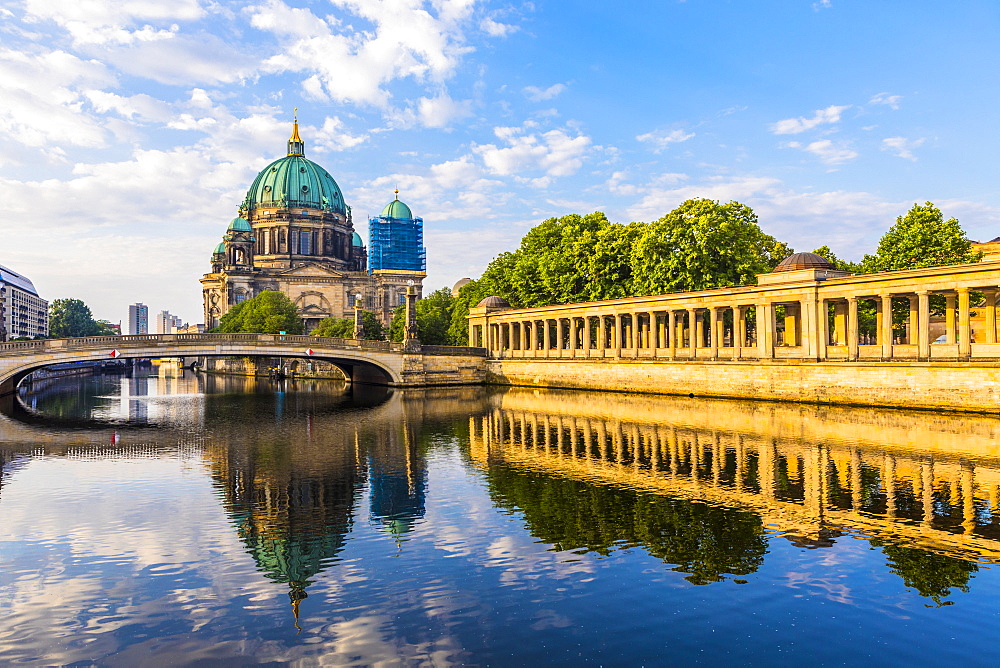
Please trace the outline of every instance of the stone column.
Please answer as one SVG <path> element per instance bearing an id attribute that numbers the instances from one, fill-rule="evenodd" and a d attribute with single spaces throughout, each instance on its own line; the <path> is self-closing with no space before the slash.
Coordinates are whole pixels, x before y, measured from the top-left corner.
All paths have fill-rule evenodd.
<path id="1" fill-rule="evenodd" d="M 917 295 L 908 296 L 909 304 L 909 312 L 907 324 L 907 345 L 918 345 L 919 338 L 918 333 L 919 309 L 919 299 Z"/>
<path id="2" fill-rule="evenodd" d="M 799 346 L 798 336 L 799 316 L 796 312 L 796 308 L 797 304 L 789 303 L 785 303 L 785 311 L 784 346 Z"/>
<path id="3" fill-rule="evenodd" d="M 588 358 L 590 355 L 590 351 L 593 347 L 592 340 L 592 316 L 586 315 L 584 321 L 584 349 Z"/>
<path id="4" fill-rule="evenodd" d="M 599 330 L 598 334 L 599 338 L 598 348 L 601 352 L 601 357 L 604 357 L 604 351 L 608 348 L 606 315 L 601 314 L 599 317 Z"/>
<path id="5" fill-rule="evenodd" d="M 634 357 L 639 359 L 639 350 L 641 346 L 642 333 L 641 318 L 641 314 L 638 312 L 633 312 L 631 316 L 632 328 L 632 345 Z"/>
<path id="6" fill-rule="evenodd" d="M 958 334 L 959 356 L 968 359 L 971 355 L 971 328 L 970 297 L 969 288 L 963 287 L 957 288 L 958 306 Z"/>
<path id="7" fill-rule="evenodd" d="M 984 320 L 984 343 L 996 343 L 997 338 L 996 335 L 997 330 L 996 325 L 996 303 L 997 289 L 983 290 L 985 299 Z"/>
<path id="8" fill-rule="evenodd" d="M 675 310 L 667 310 L 667 328 L 669 332 L 669 337 L 667 343 L 669 350 L 669 356 L 672 360 L 676 357 L 677 341 L 677 322 Z"/>
<path id="9" fill-rule="evenodd" d="M 827 349 L 831 342 L 831 330 L 830 325 L 829 302 L 825 299 L 820 299 L 818 306 L 818 314 L 820 318 L 819 337 L 817 348 L 817 355 L 819 360 L 825 360 L 829 357 Z"/>
<path id="10" fill-rule="evenodd" d="M 956 314 L 956 294 L 945 294 L 946 303 L 945 312 L 946 317 L 945 330 L 945 343 L 953 345 L 957 343 Z"/>
<path id="11" fill-rule="evenodd" d="M 548 319 L 543 319 L 543 347 L 545 351 L 545 357 L 549 357 L 551 348 L 551 331 L 550 324 Z"/>
<path id="12" fill-rule="evenodd" d="M 847 335 L 847 310 L 848 312 L 847 302 L 838 300 L 834 305 L 834 343 L 840 345 L 847 345 L 848 338 Z"/>
<path id="13" fill-rule="evenodd" d="M 617 359 L 621 357 L 622 339 L 622 316 L 619 312 L 614 315 L 613 347 L 614 351 L 614 355 Z"/>
<path id="14" fill-rule="evenodd" d="M 700 325 L 698 324 L 697 309 L 690 308 L 687 310 L 688 318 L 688 324 L 689 346 L 691 359 L 695 359 L 697 354 L 698 340 L 698 335 L 701 329 Z"/>
<path id="15" fill-rule="evenodd" d="M 918 302 L 917 333 L 918 357 L 924 359 L 929 359 L 931 355 L 930 324 L 929 295 L 929 291 L 917 291 Z"/>
<path id="16" fill-rule="evenodd" d="M 718 356 L 718 326 L 719 322 L 718 313 L 718 307 L 712 307 L 708 308 L 709 314 L 709 348 L 712 359 L 716 359 Z"/>
<path id="17" fill-rule="evenodd" d="M 881 311 L 879 320 L 880 330 L 880 337 L 879 342 L 882 347 L 881 355 L 883 359 L 892 359 L 893 336 L 892 319 L 892 298 L 890 294 L 882 294 L 880 297 L 880 303 Z"/>
<path id="18" fill-rule="evenodd" d="M 746 316 L 747 306 L 741 305 L 734 308 L 734 358 L 738 358 L 742 357 L 742 348 L 747 345 L 747 337 Z"/>
<path id="19" fill-rule="evenodd" d="M 773 359 L 774 345 L 773 317 L 773 306 L 768 303 L 761 303 L 756 305 L 756 318 L 757 340 L 760 358 Z"/>
<path id="20" fill-rule="evenodd" d="M 655 350 L 659 347 L 659 326 L 657 320 L 656 312 L 651 311 L 647 313 L 648 320 L 647 329 L 647 347 L 654 351 L 653 355 L 655 358 Z"/>
<path id="21" fill-rule="evenodd" d="M 858 309 L 857 311 L 858 301 L 857 297 L 851 296 L 847 298 L 848 310 L 847 335 L 848 359 L 852 361 L 857 360 L 859 351 L 858 346 Z"/>

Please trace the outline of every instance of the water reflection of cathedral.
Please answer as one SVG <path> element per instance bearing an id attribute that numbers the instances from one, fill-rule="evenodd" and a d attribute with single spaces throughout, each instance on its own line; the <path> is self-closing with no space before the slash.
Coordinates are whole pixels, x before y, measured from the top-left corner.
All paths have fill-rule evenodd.
<path id="1" fill-rule="evenodd" d="M 300 602 L 307 597 L 307 589 L 321 571 L 333 564 L 346 545 L 367 487 L 370 498 L 370 517 L 390 534 L 398 543 L 424 513 L 426 467 L 416 443 L 419 431 L 398 420 L 363 424 L 354 422 L 350 414 L 302 416 L 300 412 L 281 430 L 221 446 L 210 446 L 204 454 L 225 497 L 225 506 L 245 547 L 267 579 L 288 584 L 289 596 L 297 619 Z"/>

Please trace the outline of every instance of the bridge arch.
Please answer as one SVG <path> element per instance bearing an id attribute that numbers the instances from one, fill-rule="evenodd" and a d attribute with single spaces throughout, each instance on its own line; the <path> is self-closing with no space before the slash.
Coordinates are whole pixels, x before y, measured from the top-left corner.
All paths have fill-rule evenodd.
<path id="1" fill-rule="evenodd" d="M 56 364 L 84 361 L 105 361 L 111 359 L 150 359 L 170 357 L 277 357 L 327 361 L 342 369 L 351 383 L 394 386 L 402 384 L 402 347 L 398 344 L 313 337 L 247 334 L 149 335 L 13 342 L 0 345 L 0 394 L 13 392 L 20 381 L 35 370 Z"/>

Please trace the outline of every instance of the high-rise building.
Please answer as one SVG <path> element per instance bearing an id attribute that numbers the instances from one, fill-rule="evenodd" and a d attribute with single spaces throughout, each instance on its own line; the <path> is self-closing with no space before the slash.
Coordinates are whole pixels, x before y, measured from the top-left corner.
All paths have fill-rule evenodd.
<path id="1" fill-rule="evenodd" d="M 180 317 L 174 315 L 164 310 L 155 316 L 156 326 L 156 334 L 169 334 L 176 333 L 178 329 L 185 326 Z"/>
<path id="2" fill-rule="evenodd" d="M 379 268 L 368 271 L 369 256 L 361 236 L 354 230 L 351 211 L 336 181 L 326 169 L 305 157 L 305 149 L 296 120 L 287 147 L 287 155 L 269 164 L 258 174 L 211 259 L 212 271 L 202 277 L 205 325 L 209 328 L 218 326 L 220 318 L 234 306 L 267 290 L 281 291 L 293 301 L 309 332 L 325 317 L 352 317 L 357 294 L 361 296 L 362 308 L 373 312 L 387 326 L 409 285 L 414 283 L 419 297 L 424 275 L 421 219 L 413 219 L 408 207 L 396 200 L 387 206 L 413 229 L 416 220 L 416 237 L 393 236 L 383 243 L 383 249 L 409 260 L 404 267 L 394 260 L 386 262 Z M 397 252 L 395 244 L 402 244 L 408 252 Z"/>
<path id="3" fill-rule="evenodd" d="M 133 335 L 142 335 L 149 334 L 148 307 L 140 302 L 129 306 L 129 317 L 128 334 Z"/>
<path id="4" fill-rule="evenodd" d="M 0 265 L 0 340 L 28 337 L 48 336 L 48 302 L 40 297 L 29 279 Z"/>

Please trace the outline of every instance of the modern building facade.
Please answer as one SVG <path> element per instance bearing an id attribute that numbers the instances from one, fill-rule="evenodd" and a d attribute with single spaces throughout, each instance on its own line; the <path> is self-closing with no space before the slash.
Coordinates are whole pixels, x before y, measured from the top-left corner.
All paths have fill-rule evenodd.
<path id="1" fill-rule="evenodd" d="M 149 329 L 148 306 L 141 303 L 137 303 L 129 306 L 129 317 L 128 334 L 133 335 L 145 335 L 150 333 Z"/>
<path id="2" fill-rule="evenodd" d="M 178 329 L 185 327 L 185 324 L 180 317 L 172 314 L 164 310 L 157 314 L 155 319 L 156 323 L 156 334 L 168 334 L 177 333 Z"/>
<path id="3" fill-rule="evenodd" d="M 24 337 L 34 338 L 48 335 L 48 302 L 40 298 L 30 279 L 0 265 L 0 341 Z"/>
<path id="4" fill-rule="evenodd" d="M 369 271 L 369 256 L 363 241 L 353 227 L 351 208 L 346 204 L 340 187 L 326 169 L 305 157 L 305 148 L 296 119 L 287 147 L 287 155 L 271 163 L 258 174 L 212 257 L 212 270 L 202 278 L 205 325 L 209 328 L 217 326 L 221 317 L 235 305 L 266 290 L 282 291 L 295 303 L 308 331 L 326 317 L 352 317 L 356 299 L 359 294 L 363 308 L 374 312 L 387 326 L 409 283 L 415 285 L 419 294 L 424 275 L 422 255 L 419 269 L 390 267 Z"/>

